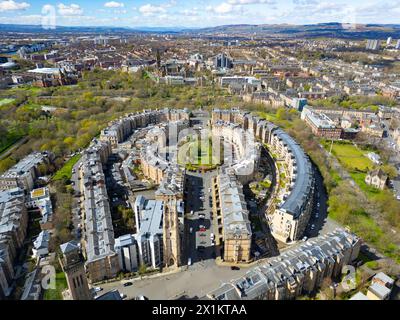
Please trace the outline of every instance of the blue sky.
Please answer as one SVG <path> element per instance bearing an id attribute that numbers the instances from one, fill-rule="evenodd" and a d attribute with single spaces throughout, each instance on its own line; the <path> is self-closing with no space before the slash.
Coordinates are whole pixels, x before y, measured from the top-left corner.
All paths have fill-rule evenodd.
<path id="1" fill-rule="evenodd" d="M 242 23 L 253 24 L 273 24 L 277 23 L 304 24 L 336 21 L 344 23 L 400 23 L 400 0 L 237 0 L 111 0 L 93 0 L 89 1 L 75 0 L 54 1 L 50 0 L 0 0 L 0 23 L 35 24 L 41 24 L 44 17 L 55 17 L 55 25 L 72 26 L 125 26 L 134 27 L 138 26 L 169 27 L 173 26 L 188 27 L 200 27 Z"/>

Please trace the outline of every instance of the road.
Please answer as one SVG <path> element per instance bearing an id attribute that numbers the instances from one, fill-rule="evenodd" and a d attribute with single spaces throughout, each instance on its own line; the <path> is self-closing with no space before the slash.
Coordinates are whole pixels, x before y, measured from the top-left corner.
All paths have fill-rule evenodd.
<path id="1" fill-rule="evenodd" d="M 11 153 L 22 145 L 26 143 L 29 139 L 28 137 L 24 137 L 22 138 L 7 149 L 4 152 L 0 154 L 0 160 L 2 160 L 10 155 Z"/>
<path id="2" fill-rule="evenodd" d="M 185 230 L 187 231 L 186 236 L 186 256 L 194 264 L 201 261 L 208 260 L 214 260 L 216 256 L 214 245 L 211 242 L 211 233 L 215 233 L 213 230 L 212 203 L 210 202 L 211 196 L 210 190 L 212 177 L 216 175 L 216 172 L 207 172 L 203 173 L 195 172 L 187 172 L 187 178 L 186 189 L 187 193 L 186 197 L 187 209 L 188 214 L 187 215 Z M 204 227 L 205 231 L 200 231 L 200 226 Z M 193 211 L 193 215 L 189 212 Z M 204 214 L 204 218 L 200 217 Z"/>
<path id="3" fill-rule="evenodd" d="M 79 175 L 79 167 L 82 162 L 82 159 L 79 159 L 77 163 L 73 166 L 72 171 L 71 180 L 72 186 L 74 190 L 74 197 L 72 205 L 72 220 L 74 227 L 73 233 L 75 240 L 80 241 L 82 234 L 79 230 L 82 229 L 83 224 L 82 217 L 83 217 L 80 202 L 83 198 L 79 196 L 80 192 L 80 183 L 81 181 Z M 81 225 L 81 228 L 78 226 Z"/>

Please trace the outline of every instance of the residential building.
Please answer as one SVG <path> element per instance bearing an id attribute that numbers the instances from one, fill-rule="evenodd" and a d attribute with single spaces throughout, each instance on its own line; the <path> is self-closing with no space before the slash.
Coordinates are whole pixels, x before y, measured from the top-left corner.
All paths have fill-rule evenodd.
<path id="1" fill-rule="evenodd" d="M 343 266 L 353 263 L 358 256 L 361 244 L 360 239 L 355 236 L 342 229 L 337 229 L 330 233 L 310 240 L 298 247 L 286 250 L 278 257 L 269 258 L 266 262 L 249 270 L 244 276 L 238 279 L 233 279 L 207 294 L 207 298 L 214 300 L 285 300 L 294 299 L 303 294 L 310 294 L 319 289 L 326 278 L 334 278 L 341 274 Z"/>
<path id="2" fill-rule="evenodd" d="M 319 137 L 323 137 L 329 139 L 340 139 L 342 135 L 342 128 L 336 125 L 335 122 L 330 119 L 327 115 L 323 113 L 319 113 L 312 111 L 312 109 L 308 107 L 304 107 L 301 114 L 301 118 L 311 129 L 314 135 Z"/>
<path id="3" fill-rule="evenodd" d="M 367 297 L 371 300 L 388 300 L 390 296 L 391 292 L 391 289 L 387 288 L 386 286 L 379 284 L 381 283 L 374 282 L 376 283 L 372 283 L 367 292 Z"/>
<path id="4" fill-rule="evenodd" d="M 103 170 L 103 163 L 101 153 L 110 153 L 110 143 L 94 140 L 89 148 L 86 149 L 82 157 L 82 165 L 80 169 L 81 182 L 80 186 L 83 197 L 82 210 L 84 211 L 85 221 L 84 225 L 86 237 L 84 243 L 85 245 L 86 267 L 89 273 L 89 277 L 92 282 L 100 281 L 109 278 L 115 277 L 120 269 L 118 257 L 114 250 L 114 234 L 111 214 Z"/>
<path id="5" fill-rule="evenodd" d="M 18 250 L 23 246 L 27 231 L 28 220 L 28 216 L 25 204 L 25 195 L 23 190 L 18 188 L 0 191 L 0 297 L 8 297 L 12 292 L 14 277 L 14 262 L 17 256 Z"/>
<path id="6" fill-rule="evenodd" d="M 49 189 L 48 187 L 45 187 L 32 190 L 28 199 L 26 203 L 28 209 L 38 209 L 42 217 L 40 221 L 40 225 L 42 230 L 49 230 L 53 228 L 53 213 L 52 202 L 51 202 Z"/>
<path id="7" fill-rule="evenodd" d="M 120 269 L 129 272 L 133 272 L 138 270 L 138 259 L 137 244 L 134 236 L 130 234 L 127 234 L 115 239 L 115 243 L 114 248 L 118 255 L 119 262 L 120 266 Z"/>
<path id="8" fill-rule="evenodd" d="M 229 58 L 226 54 L 222 53 L 219 53 L 214 59 L 214 67 L 217 69 L 229 69 L 233 68 L 233 60 Z"/>
<path id="9" fill-rule="evenodd" d="M 384 273 L 382 272 L 380 272 L 373 277 L 371 282 L 372 284 L 377 283 L 386 287 L 389 289 L 392 289 L 394 285 L 395 281 L 390 277 Z"/>
<path id="10" fill-rule="evenodd" d="M 38 258 L 38 259 L 49 254 L 49 249 L 50 233 L 46 230 L 40 232 L 38 236 L 33 243 L 33 249 L 32 247 L 33 256 L 34 258 Z"/>
<path id="11" fill-rule="evenodd" d="M 4 173 L 0 177 L 0 190 L 13 189 L 18 187 L 24 189 L 28 192 L 34 188 L 34 184 L 36 179 L 39 175 L 38 168 L 40 164 L 46 164 L 50 163 L 53 159 L 53 155 L 47 152 L 33 152 L 21 160 L 15 165 L 9 169 Z"/>
<path id="12" fill-rule="evenodd" d="M 388 177 L 381 168 L 376 170 L 371 171 L 366 175 L 365 180 L 365 182 L 369 185 L 370 185 L 378 189 L 384 190 L 383 189 L 385 188 Z"/>
<path id="13" fill-rule="evenodd" d="M 249 219 L 249 214 L 243 192 L 243 187 L 236 179 L 235 175 L 231 174 L 219 174 L 213 181 L 213 215 L 217 218 L 218 230 L 216 237 L 216 245 L 220 247 L 223 254 L 223 260 L 227 262 L 237 263 L 248 262 L 251 260 L 251 242 L 252 236 L 251 225 Z"/>
<path id="14" fill-rule="evenodd" d="M 376 39 L 369 39 L 367 40 L 366 49 L 369 50 L 379 50 L 380 46 L 380 40 Z"/>
<path id="15" fill-rule="evenodd" d="M 163 201 L 146 199 L 142 196 L 138 196 L 135 201 L 134 206 L 135 218 L 137 222 L 137 233 L 133 236 L 136 240 L 138 248 L 139 264 L 151 267 L 155 269 L 163 266 L 163 246 L 162 242 L 163 232 L 163 208 L 164 204 Z"/>

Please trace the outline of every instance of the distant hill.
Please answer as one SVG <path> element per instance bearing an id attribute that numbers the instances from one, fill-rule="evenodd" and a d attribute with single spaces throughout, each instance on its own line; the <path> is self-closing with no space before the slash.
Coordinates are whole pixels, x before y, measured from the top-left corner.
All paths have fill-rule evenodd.
<path id="1" fill-rule="evenodd" d="M 388 25 L 380 24 L 370 24 L 342 25 L 341 23 L 333 22 L 325 23 L 306 25 L 274 24 L 249 25 L 227 25 L 193 30 L 193 32 L 204 34 L 208 34 L 223 33 L 228 35 L 231 34 L 265 35 L 293 37 L 329 37 L 352 38 L 385 38 L 389 36 L 396 38 L 400 38 L 400 25 L 392 24 Z"/>
<path id="2" fill-rule="evenodd" d="M 222 34 L 231 35 L 238 34 L 250 36 L 254 35 L 263 36 L 302 37 L 308 38 L 321 37 L 354 38 L 352 39 L 378 38 L 383 39 L 390 36 L 394 38 L 400 38 L 400 24 L 361 24 L 344 26 L 336 22 L 325 23 L 304 25 L 278 24 L 262 24 L 258 25 L 248 24 L 226 25 L 204 28 L 164 27 L 108 27 L 104 26 L 84 27 L 73 27 L 59 26 L 53 30 L 47 30 L 38 25 L 0 24 L 0 32 L 37 33 L 117 33 L 155 33 L 196 34 L 209 35 Z"/>

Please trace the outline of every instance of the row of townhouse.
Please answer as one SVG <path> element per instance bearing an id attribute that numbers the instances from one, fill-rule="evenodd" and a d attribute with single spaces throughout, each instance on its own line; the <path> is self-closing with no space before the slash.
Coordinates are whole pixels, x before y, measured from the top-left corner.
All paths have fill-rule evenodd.
<path id="1" fill-rule="evenodd" d="M 189 121 L 185 120 L 178 120 L 176 121 L 164 122 L 148 131 L 144 140 L 142 143 L 142 147 L 140 153 L 140 158 L 141 168 L 144 176 L 159 185 L 164 178 L 166 170 L 171 166 L 172 162 L 178 160 L 173 156 L 177 155 L 177 145 L 182 135 L 185 136 L 189 127 Z"/>
<path id="2" fill-rule="evenodd" d="M 285 242 L 290 242 L 295 241 L 301 238 L 310 218 L 313 203 L 314 185 L 314 174 L 310 160 L 296 141 L 283 131 L 273 124 L 248 112 L 242 112 L 236 109 L 226 110 L 214 109 L 212 113 L 212 122 L 216 124 L 219 120 L 240 124 L 244 130 L 248 131 L 253 134 L 255 139 L 267 145 L 271 152 L 275 154 L 278 160 L 282 160 L 285 164 L 288 181 L 286 191 L 282 196 L 278 204 L 267 217 L 272 233 L 278 240 Z"/>
<path id="3" fill-rule="evenodd" d="M 109 142 L 101 141 L 94 139 L 89 147 L 84 151 L 80 168 L 80 187 L 83 200 L 81 205 L 84 213 L 85 221 L 84 225 L 85 229 L 85 238 L 84 243 L 86 260 L 86 267 L 91 281 L 95 282 L 116 276 L 117 272 L 120 270 L 117 255 L 114 250 L 114 234 L 109 199 L 106 188 L 106 184 L 103 167 L 111 153 L 111 146 Z"/>
<path id="4" fill-rule="evenodd" d="M 338 229 L 328 234 L 320 236 L 308 241 L 300 246 L 287 250 L 278 257 L 270 258 L 264 263 L 251 269 L 241 278 L 232 280 L 207 294 L 206 298 L 213 300 L 285 300 L 294 299 L 304 294 L 310 294 L 319 289 L 326 278 L 338 279 L 342 274 L 343 267 L 350 265 L 355 261 L 359 254 L 361 243 L 360 239 L 354 235 L 342 229 Z"/>
<path id="5" fill-rule="evenodd" d="M 48 164 L 54 159 L 54 155 L 48 152 L 33 152 L 21 160 L 16 164 L 1 175 L 0 176 L 0 190 L 5 190 L 9 189 L 20 188 L 24 189 L 28 192 L 34 188 L 35 181 L 39 174 L 38 166 L 42 164 Z"/>
<path id="6" fill-rule="evenodd" d="M 28 215 L 25 203 L 25 194 L 23 189 L 16 188 L 0 191 L 0 300 L 4 299 L 10 295 L 13 289 L 14 277 L 15 277 L 14 262 L 18 254 L 19 249 L 22 247 L 27 231 L 28 219 Z"/>
<path id="7" fill-rule="evenodd" d="M 102 130 L 100 136 L 100 141 L 110 141 L 112 148 L 115 148 L 119 143 L 124 141 L 137 129 L 146 127 L 150 125 L 168 121 L 189 120 L 189 112 L 187 109 L 177 110 L 171 110 L 167 108 L 161 110 L 144 110 L 143 112 L 134 114 L 129 114 L 117 120 L 111 122 L 108 127 Z"/>
<path id="8" fill-rule="evenodd" d="M 136 235 L 125 235 L 115 240 L 103 167 L 106 163 L 114 148 L 124 141 L 138 129 L 142 129 L 155 124 L 169 121 L 180 130 L 187 127 L 189 116 L 187 110 L 173 110 L 165 109 L 161 111 L 149 111 L 127 116 L 111 123 L 109 127 L 103 130 L 99 140 L 94 139 L 89 147 L 84 152 L 80 168 L 81 182 L 81 188 L 84 199 L 82 204 L 85 215 L 85 245 L 86 267 L 92 282 L 114 277 L 120 270 L 135 271 L 140 264 L 156 267 L 169 264 L 180 265 L 180 252 L 183 221 L 183 185 L 182 178 L 175 177 L 176 173 L 167 162 L 163 172 L 159 174 L 156 170 L 157 165 L 157 154 L 158 146 L 165 147 L 166 139 L 161 139 L 168 136 L 168 128 L 157 126 L 148 131 L 144 140 L 141 156 L 141 162 L 149 164 L 144 171 L 146 177 L 150 178 L 158 184 L 165 185 L 165 192 L 159 191 L 159 198 L 149 206 L 154 209 L 151 214 L 144 214 L 143 218 L 136 221 L 138 229 Z M 170 245 L 166 246 L 165 234 L 175 238 L 169 241 Z M 174 236 L 173 228 L 167 229 L 168 225 L 177 226 L 178 233 Z M 134 205 L 135 211 L 145 210 Z M 150 144 L 146 139 L 160 143 Z M 171 175 L 175 178 L 171 182 Z M 163 250 L 167 247 L 173 249 Z M 170 224 L 167 219 L 172 219 Z M 145 223 L 140 224 L 139 220 Z M 164 254 L 165 250 L 169 255 Z M 178 219 L 182 220 L 179 224 Z"/>
<path id="9" fill-rule="evenodd" d="M 234 263 L 249 262 L 251 259 L 251 250 L 252 232 L 249 217 L 249 213 L 243 192 L 243 185 L 238 181 L 233 173 L 221 173 L 213 179 L 212 187 L 213 207 L 213 214 L 216 218 L 217 230 L 215 242 L 222 250 L 222 256 L 224 261 Z"/>
<path id="10" fill-rule="evenodd" d="M 223 167 L 227 166 L 234 171 L 240 182 L 244 184 L 252 180 L 257 172 L 257 168 L 259 164 L 261 153 L 261 144 L 255 141 L 254 136 L 239 125 L 231 122 L 225 122 L 221 120 L 214 122 L 212 129 L 213 139 L 222 139 L 226 142 L 229 142 L 230 148 L 224 143 L 223 154 L 224 163 Z M 213 143 L 213 145 L 217 145 L 217 143 Z M 235 157 L 232 156 L 233 153 Z"/>
<path id="11" fill-rule="evenodd" d="M 28 223 L 28 214 L 27 210 L 30 205 L 30 193 L 33 189 L 37 178 L 39 174 L 39 166 L 42 164 L 49 164 L 53 159 L 53 154 L 46 152 L 33 152 L 24 158 L 15 165 L 0 176 L 0 299 L 8 297 L 12 292 L 14 288 L 15 275 L 14 268 L 14 262 L 22 247 L 26 236 Z M 50 221 L 50 216 L 43 213 L 51 206 L 51 202 L 42 212 L 41 227 L 43 228 L 46 224 L 43 220 Z"/>

